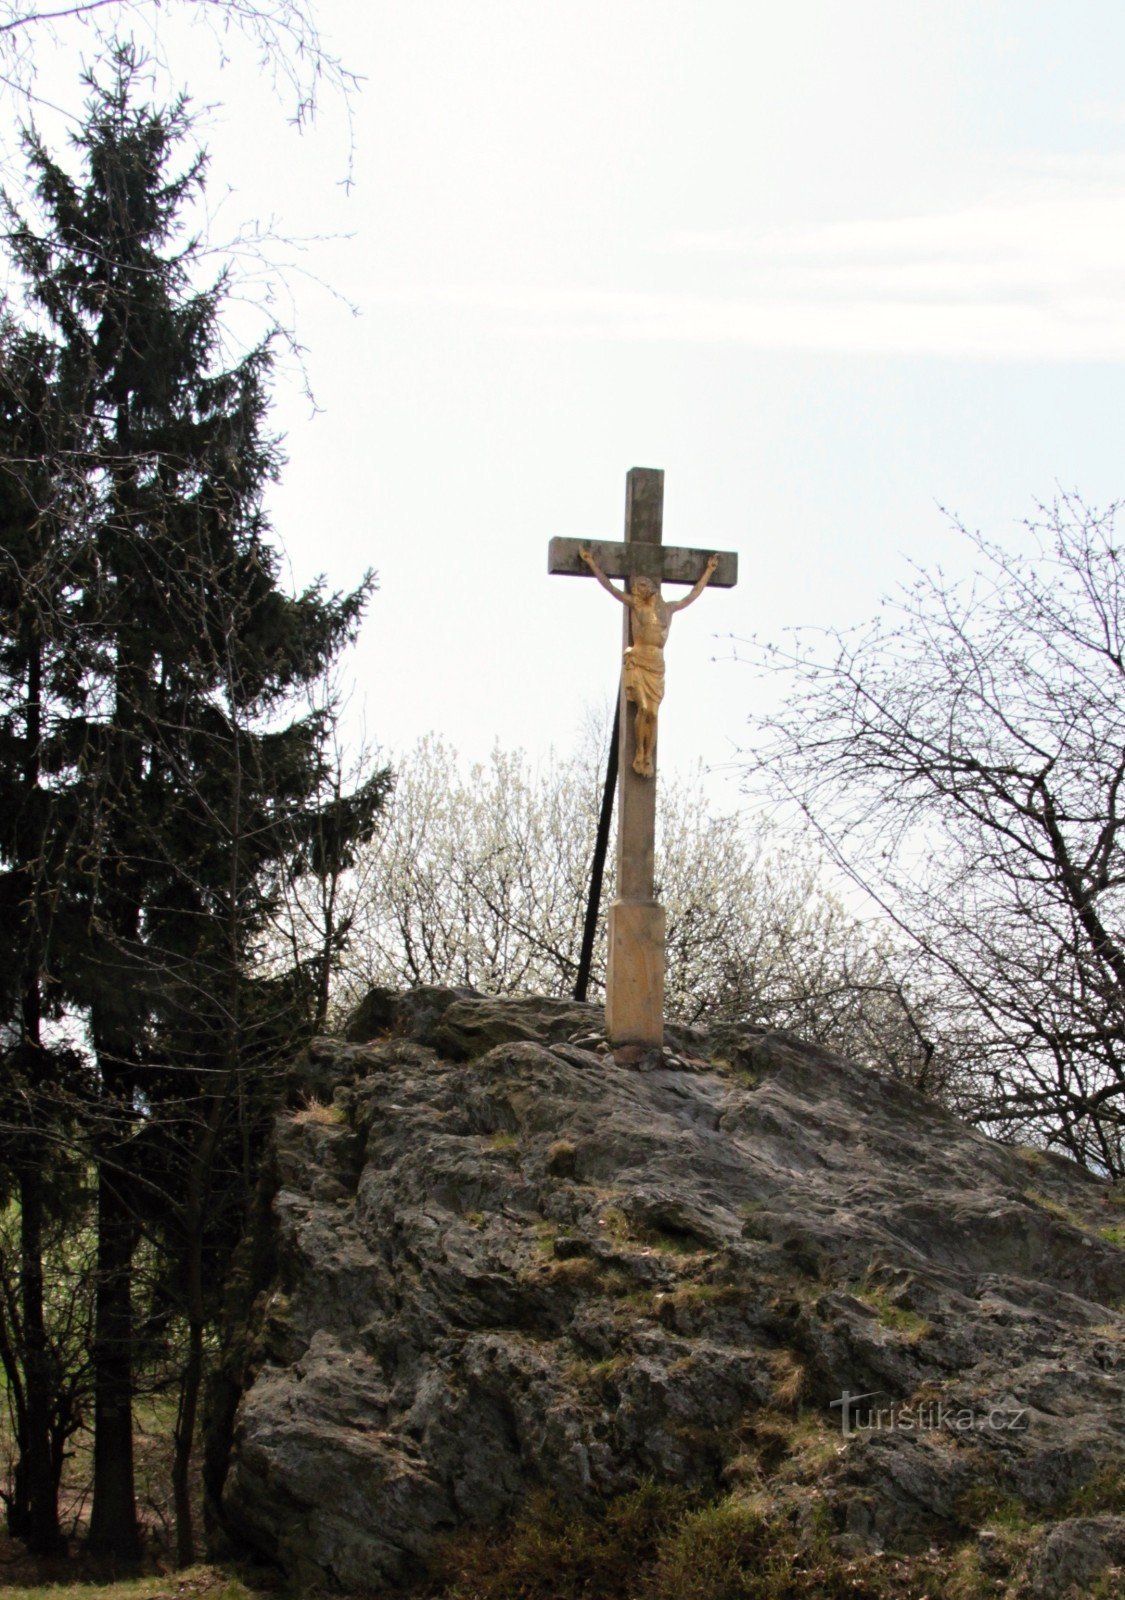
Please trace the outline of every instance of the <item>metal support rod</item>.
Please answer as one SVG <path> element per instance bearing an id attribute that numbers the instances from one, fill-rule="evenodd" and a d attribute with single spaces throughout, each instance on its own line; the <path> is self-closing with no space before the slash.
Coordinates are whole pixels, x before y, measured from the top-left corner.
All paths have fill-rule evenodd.
<path id="1" fill-rule="evenodd" d="M 621 693 L 619 688 L 615 701 L 615 711 L 601 807 L 592 864 L 590 886 L 582 943 L 573 996 L 576 1001 L 586 1001 L 601 898 L 603 877 L 618 774 Z"/>

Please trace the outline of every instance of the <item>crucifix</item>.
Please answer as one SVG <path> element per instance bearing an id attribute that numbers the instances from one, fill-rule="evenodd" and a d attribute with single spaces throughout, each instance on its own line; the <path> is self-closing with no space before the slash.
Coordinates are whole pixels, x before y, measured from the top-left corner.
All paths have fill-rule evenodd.
<path id="1" fill-rule="evenodd" d="M 663 692 L 663 648 L 672 614 L 694 600 L 705 584 L 729 588 L 737 583 L 737 555 L 662 545 L 663 471 L 636 467 L 627 473 L 625 542 L 551 538 L 547 567 L 551 574 L 593 576 L 623 602 L 625 661 L 620 692 L 618 786 L 617 897 L 609 910 L 606 1024 L 610 1043 L 661 1047 L 663 1040 L 664 952 L 664 910 L 654 897 L 656 715 Z M 692 592 L 682 601 L 665 605 L 660 596 L 660 583 L 691 584 Z M 615 590 L 610 578 L 626 579 L 627 591 Z"/>

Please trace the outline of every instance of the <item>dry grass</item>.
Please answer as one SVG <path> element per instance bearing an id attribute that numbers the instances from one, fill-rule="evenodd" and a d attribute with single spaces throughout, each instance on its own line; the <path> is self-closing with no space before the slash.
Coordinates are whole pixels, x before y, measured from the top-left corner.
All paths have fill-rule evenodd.
<path id="1" fill-rule="evenodd" d="M 572 1141 L 564 1139 L 554 1142 L 548 1149 L 546 1159 L 547 1171 L 556 1177 L 573 1177 L 576 1171 L 577 1157 L 577 1148 Z"/>
<path id="2" fill-rule="evenodd" d="M 291 1120 L 294 1124 L 301 1125 L 313 1124 L 317 1125 L 336 1126 L 342 1125 L 346 1120 L 344 1110 L 336 1104 L 313 1099 L 291 1113 Z"/>
<path id="3" fill-rule="evenodd" d="M 765 1492 L 740 1490 L 707 1504 L 683 1490 L 650 1484 L 604 1507 L 565 1509 L 543 1495 L 506 1530 L 465 1531 L 444 1546 L 427 1593 L 431 1600 L 920 1600 L 973 1600 L 1001 1593 L 1003 1585 L 982 1573 L 972 1543 L 916 1556 L 851 1554 L 836 1545 L 827 1509 L 810 1490 L 792 1490 L 789 1503 L 773 1501 Z"/>
<path id="4" fill-rule="evenodd" d="M 633 1592 L 639 1569 L 650 1560 L 663 1529 L 676 1524 L 690 1501 L 681 1489 L 648 1485 L 606 1506 L 592 1509 L 564 1508 L 545 1495 L 538 1497 L 501 1537 L 493 1530 L 467 1531 L 446 1542 L 435 1564 L 436 1584 L 429 1593 L 444 1600 L 593 1600 L 623 1600 Z"/>
<path id="5" fill-rule="evenodd" d="M 789 1349 L 779 1349 L 768 1356 L 768 1362 L 774 1382 L 773 1403 L 783 1410 L 795 1411 L 807 1394 L 809 1387 L 809 1376 L 807 1366 Z"/>

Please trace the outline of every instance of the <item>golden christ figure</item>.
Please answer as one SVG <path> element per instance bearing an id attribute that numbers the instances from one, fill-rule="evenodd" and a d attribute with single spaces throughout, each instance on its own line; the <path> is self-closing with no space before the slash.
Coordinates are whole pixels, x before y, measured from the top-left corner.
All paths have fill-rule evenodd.
<path id="1" fill-rule="evenodd" d="M 653 750 L 655 742 L 658 709 L 663 697 L 665 677 L 664 648 L 670 629 L 672 615 L 693 603 L 707 585 L 718 564 L 718 556 L 713 554 L 708 559 L 703 573 L 686 597 L 676 602 L 665 602 L 656 583 L 644 576 L 634 577 L 630 591 L 618 589 L 601 570 L 588 547 L 579 548 L 579 556 L 605 590 L 631 610 L 630 635 L 632 643 L 624 652 L 623 677 L 626 699 L 635 706 L 635 753 L 632 769 L 642 777 L 654 776 Z"/>

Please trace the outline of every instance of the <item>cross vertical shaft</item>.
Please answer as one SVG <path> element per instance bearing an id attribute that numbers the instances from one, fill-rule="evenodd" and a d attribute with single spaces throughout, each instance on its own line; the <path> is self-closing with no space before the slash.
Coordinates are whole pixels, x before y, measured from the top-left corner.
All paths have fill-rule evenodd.
<path id="1" fill-rule="evenodd" d="M 608 924 L 607 1029 L 611 1042 L 659 1047 L 663 1042 L 665 914 L 654 896 L 656 777 L 641 777 L 632 768 L 636 749 L 634 708 L 626 701 L 624 681 L 620 688 L 617 862 L 617 897 L 610 908 Z M 627 474 L 625 535 L 633 576 L 649 576 L 659 585 L 662 574 L 663 471 L 636 467 Z M 631 645 L 631 613 L 626 607 L 623 620 L 623 649 Z"/>

